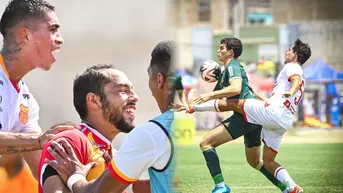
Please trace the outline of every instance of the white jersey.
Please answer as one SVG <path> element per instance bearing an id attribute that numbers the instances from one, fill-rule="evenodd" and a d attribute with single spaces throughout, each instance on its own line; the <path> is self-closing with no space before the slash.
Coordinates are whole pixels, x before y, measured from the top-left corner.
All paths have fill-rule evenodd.
<path id="1" fill-rule="evenodd" d="M 113 175 L 118 178 L 125 183 L 132 183 L 138 180 L 142 173 L 152 167 L 156 169 L 163 169 L 167 165 L 169 160 L 171 156 L 171 145 L 167 136 L 163 130 L 156 124 L 152 122 L 149 122 L 138 126 L 131 131 L 123 142 L 120 148 L 116 153 L 109 167 L 112 174 Z"/>
<path id="2" fill-rule="evenodd" d="M 21 80 L 18 85 L 10 80 L 1 55 L 0 56 L 0 132 L 29 133 L 40 133 L 41 129 L 38 124 L 39 114 L 39 107 L 36 101 L 30 92 L 26 84 Z"/>
<path id="3" fill-rule="evenodd" d="M 287 130 L 291 127 L 294 121 L 294 114 L 301 99 L 303 94 L 304 85 L 305 81 L 303 71 L 300 65 L 295 63 L 287 63 L 284 67 L 279 74 L 274 88 L 272 96 L 266 104 L 264 101 L 253 99 L 246 99 L 243 104 L 243 114 L 246 121 L 251 123 L 258 124 L 263 126 L 261 137 L 263 142 L 276 153 L 279 151 L 280 146 L 283 136 Z M 285 92 L 289 91 L 291 87 L 291 78 L 294 76 L 299 76 L 302 82 L 300 87 L 295 93 L 292 97 L 286 98 L 282 96 Z"/>
<path id="4" fill-rule="evenodd" d="M 290 110 L 293 115 L 296 112 L 298 104 L 302 98 L 303 94 L 305 81 L 304 74 L 302 68 L 299 64 L 295 63 L 287 63 L 284 67 L 279 74 L 277 78 L 272 97 L 270 98 L 268 103 L 271 105 L 275 106 L 279 106 L 279 104 L 281 108 L 286 108 Z M 288 98 L 284 98 L 282 95 L 286 92 L 290 90 L 291 86 L 292 86 L 291 79 L 294 76 L 298 76 L 300 77 L 302 82 L 300 87 L 294 94 L 294 95 Z"/>

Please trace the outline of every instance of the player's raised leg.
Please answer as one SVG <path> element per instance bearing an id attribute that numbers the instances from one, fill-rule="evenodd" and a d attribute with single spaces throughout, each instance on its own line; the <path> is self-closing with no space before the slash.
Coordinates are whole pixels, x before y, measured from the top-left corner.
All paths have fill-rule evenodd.
<path id="1" fill-rule="evenodd" d="M 232 140 L 233 139 L 223 124 L 220 124 L 215 128 L 207 133 L 201 141 L 200 143 L 200 147 L 203 153 L 208 168 L 215 184 L 215 187 L 212 192 L 230 193 L 230 188 L 225 184 L 223 175 L 221 170 L 219 158 L 215 149 L 216 147 Z"/>
<path id="2" fill-rule="evenodd" d="M 285 132 L 281 131 L 264 129 L 263 128 L 262 133 L 263 141 L 265 144 L 263 151 L 263 160 L 264 164 L 268 171 L 272 172 L 277 179 L 281 182 L 287 185 L 290 189 L 289 193 L 300 193 L 304 192 L 302 188 L 294 182 L 294 181 L 289 174 L 286 169 L 277 162 L 276 163 L 275 158 L 277 154 L 281 144 L 282 138 Z"/>
<path id="3" fill-rule="evenodd" d="M 207 111 L 223 112 L 228 111 L 234 111 L 242 114 L 242 110 L 245 100 L 246 99 L 220 99 L 210 100 L 206 102 L 199 104 L 192 104 L 193 99 L 196 98 L 197 94 L 195 89 L 191 89 L 188 95 L 188 109 L 187 109 L 189 113 Z"/>

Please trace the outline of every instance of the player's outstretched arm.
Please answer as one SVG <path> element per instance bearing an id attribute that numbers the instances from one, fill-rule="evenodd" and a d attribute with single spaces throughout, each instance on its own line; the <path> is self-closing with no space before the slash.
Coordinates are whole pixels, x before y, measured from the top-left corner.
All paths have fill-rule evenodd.
<path id="1" fill-rule="evenodd" d="M 40 139 L 40 135 L 38 134 L 30 134 L 16 133 L 0 132 L 0 154 L 6 154 L 21 153 L 25 152 L 38 150 L 42 149 L 39 141 Z"/>
<path id="2" fill-rule="evenodd" d="M 42 135 L 36 134 L 11 133 L 1 132 L 0 135 L 0 142 L 1 146 L 0 150 L 0 154 L 18 154 L 20 153 L 27 163 L 28 164 L 35 179 L 38 179 L 37 173 L 39 161 L 41 153 L 41 151 L 37 151 L 41 149 L 42 149 L 41 136 Z"/>
<path id="3" fill-rule="evenodd" d="M 49 130 L 42 134 L 36 133 L 16 133 L 4 132 L 0 132 L 0 154 L 4 154 L 23 153 L 32 151 L 41 150 L 45 143 L 51 139 L 58 133 L 65 130 L 77 129 L 81 129 L 77 125 L 70 122 L 66 122 L 62 123 L 59 123 L 52 126 Z"/>
<path id="4" fill-rule="evenodd" d="M 240 94 L 242 87 L 242 70 L 240 66 L 234 65 L 232 66 L 228 66 L 226 70 L 224 72 L 222 79 L 223 82 L 220 83 L 218 82 L 215 91 L 208 93 L 200 95 L 195 99 L 194 99 L 192 103 L 195 104 L 200 104 L 210 100 L 216 99 L 229 98 Z M 218 89 L 220 84 L 229 85 L 223 89 L 219 90 L 216 89 L 217 87 Z"/>
<path id="5" fill-rule="evenodd" d="M 70 145 L 65 139 L 61 139 L 58 144 L 55 140 L 51 143 L 51 147 L 54 147 L 48 149 L 49 153 L 53 156 L 57 163 L 50 160 L 45 161 L 56 171 L 57 171 L 60 177 L 69 188 L 73 190 L 74 193 L 108 193 L 106 192 L 120 193 L 124 191 L 131 183 L 135 182 L 133 185 L 133 191 L 136 193 L 150 193 L 150 180 L 146 180 L 130 179 L 126 178 L 127 181 L 124 180 L 125 177 L 121 176 L 117 176 L 120 178 L 119 179 L 114 176 L 110 170 L 105 170 L 100 177 L 87 183 L 85 177 L 91 168 L 94 167 L 95 163 L 91 163 L 87 165 L 80 163 L 75 154 L 73 149 Z M 119 175 L 121 175 L 122 174 L 117 171 Z M 113 167 L 111 167 L 114 171 Z"/>
<path id="6" fill-rule="evenodd" d="M 157 148 L 150 135 L 146 133 L 143 129 L 135 128 L 132 132 L 139 132 L 134 135 L 129 135 L 121 146 L 121 149 L 116 154 L 115 158 L 108 164 L 109 168 L 97 179 L 95 181 L 87 182 L 85 178 L 91 168 L 95 165 L 92 163 L 85 165 L 82 164 L 78 161 L 72 148 L 68 142 L 64 140 L 60 140 L 59 143 L 54 141 L 50 144 L 53 148 L 48 149 L 49 153 L 54 157 L 57 163 L 49 160 L 45 161 L 58 172 L 60 176 L 67 185 L 71 189 L 76 193 L 81 192 L 89 193 L 90 192 L 94 193 L 105 192 L 121 193 L 126 188 L 133 183 L 133 190 L 150 190 L 149 181 L 142 182 L 137 182 L 142 173 L 148 169 L 156 159 L 157 153 L 155 152 Z"/>
<path id="7" fill-rule="evenodd" d="M 237 95 L 240 94 L 242 85 L 242 79 L 240 78 L 236 78 L 232 80 L 231 80 L 229 86 L 221 90 L 214 91 L 204 94 L 200 95 L 196 98 L 193 100 L 192 104 L 200 104 L 206 102 L 210 100 L 216 99 L 220 99 L 232 97 Z"/>
<path id="8" fill-rule="evenodd" d="M 211 99 L 216 99 L 229 98 L 240 94 L 242 85 L 242 79 L 240 78 L 235 78 L 229 82 L 230 84 L 229 86 L 221 90 L 215 91 L 214 90 Z"/>

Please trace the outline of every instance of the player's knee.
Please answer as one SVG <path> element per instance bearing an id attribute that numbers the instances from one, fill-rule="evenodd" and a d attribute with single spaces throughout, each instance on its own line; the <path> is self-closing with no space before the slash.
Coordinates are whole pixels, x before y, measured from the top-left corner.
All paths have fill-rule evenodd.
<path id="1" fill-rule="evenodd" d="M 238 106 L 236 105 L 240 102 L 239 101 L 238 99 L 228 99 L 227 101 L 227 105 L 228 104 L 232 106 Z"/>
<path id="2" fill-rule="evenodd" d="M 247 161 L 248 163 L 252 168 L 256 168 L 260 163 L 261 162 L 262 162 L 259 157 L 247 157 Z"/>
<path id="3" fill-rule="evenodd" d="M 205 150 L 213 148 L 213 146 L 210 142 L 210 141 L 206 139 L 203 139 L 201 140 L 199 145 L 202 151 L 206 151 Z"/>
<path id="4" fill-rule="evenodd" d="M 226 101 L 226 106 L 230 108 L 233 108 L 231 107 L 235 106 L 235 100 L 237 99 L 229 99 L 227 100 Z"/>

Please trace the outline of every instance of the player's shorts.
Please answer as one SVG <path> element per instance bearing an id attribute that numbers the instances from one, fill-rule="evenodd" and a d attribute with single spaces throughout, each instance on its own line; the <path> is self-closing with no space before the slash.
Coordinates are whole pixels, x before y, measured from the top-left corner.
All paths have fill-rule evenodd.
<path id="1" fill-rule="evenodd" d="M 291 127 L 294 121 L 294 115 L 286 108 L 280 104 L 268 104 L 263 101 L 254 99 L 246 99 L 243 103 L 242 108 L 244 119 L 248 122 L 256 124 L 259 124 L 263 126 L 262 133 L 262 138 L 263 142 L 275 152 L 278 152 L 283 136 L 287 129 Z"/>
<path id="2" fill-rule="evenodd" d="M 232 116 L 222 122 L 222 123 L 226 128 L 228 132 L 229 132 L 233 139 L 236 139 L 244 135 L 244 142 L 246 147 L 253 147 L 260 146 L 261 144 L 261 134 L 262 126 L 260 125 L 249 123 L 245 121 L 243 116 L 242 115 L 238 113 L 234 113 Z"/>
<path id="3" fill-rule="evenodd" d="M 278 153 L 282 140 L 283 137 L 286 132 L 286 130 L 282 129 L 271 130 L 264 127 L 262 129 L 262 140 L 265 145 L 271 149 L 274 153 Z"/>

